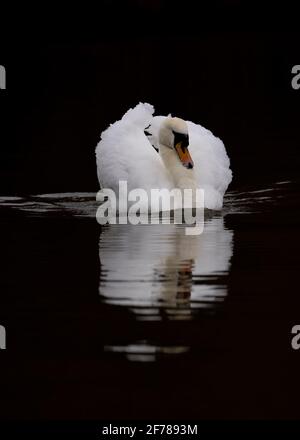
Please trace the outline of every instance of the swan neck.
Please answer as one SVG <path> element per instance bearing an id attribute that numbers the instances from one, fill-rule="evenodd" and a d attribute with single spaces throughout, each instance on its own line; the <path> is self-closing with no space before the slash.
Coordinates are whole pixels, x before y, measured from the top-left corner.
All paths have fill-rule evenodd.
<path id="1" fill-rule="evenodd" d="M 182 164 L 177 154 L 173 149 L 168 147 L 163 144 L 160 144 L 159 152 L 165 166 L 171 174 L 175 187 L 180 189 L 191 188 L 196 188 L 196 183 L 193 169 L 186 169 Z"/>

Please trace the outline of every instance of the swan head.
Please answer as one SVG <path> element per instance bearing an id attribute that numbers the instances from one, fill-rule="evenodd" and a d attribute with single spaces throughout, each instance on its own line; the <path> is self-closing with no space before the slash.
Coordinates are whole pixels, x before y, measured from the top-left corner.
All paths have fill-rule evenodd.
<path id="1" fill-rule="evenodd" d="M 186 121 L 176 117 L 167 117 L 162 123 L 159 132 L 159 141 L 160 145 L 162 145 L 175 151 L 180 161 L 184 167 L 188 169 L 192 169 L 194 165 L 193 161 L 191 157 L 188 149 L 189 145 L 189 140 L 188 127 Z"/>

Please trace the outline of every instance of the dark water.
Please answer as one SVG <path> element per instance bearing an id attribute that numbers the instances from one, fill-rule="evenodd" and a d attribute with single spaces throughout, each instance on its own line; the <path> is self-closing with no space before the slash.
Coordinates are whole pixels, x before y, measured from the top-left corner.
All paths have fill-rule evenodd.
<path id="1" fill-rule="evenodd" d="M 284 181 L 253 188 L 248 187 L 227 193 L 223 212 L 206 214 L 203 234 L 196 236 L 186 236 L 184 225 L 115 225 L 100 227 L 95 218 L 97 207 L 94 194 L 81 193 L 55 194 L 26 197 L 0 197 L 2 262 L 1 271 L 0 324 L 5 325 L 7 333 L 7 350 L 0 352 L 1 370 L 0 382 L 7 404 L 2 411 L 3 417 L 16 418 L 195 418 L 295 418 L 299 416 L 298 392 L 300 353 L 291 349 L 291 328 L 300 321 L 299 260 L 299 189 L 296 182 Z"/>

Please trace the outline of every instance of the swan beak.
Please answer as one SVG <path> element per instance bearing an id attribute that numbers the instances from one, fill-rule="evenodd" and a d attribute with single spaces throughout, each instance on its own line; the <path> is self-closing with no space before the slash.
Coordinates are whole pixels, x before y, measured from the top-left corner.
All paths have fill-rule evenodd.
<path id="1" fill-rule="evenodd" d="M 187 168 L 188 169 L 192 169 L 194 166 L 194 164 L 187 147 L 180 141 L 181 142 L 176 143 L 175 148 L 176 151 L 183 166 Z"/>

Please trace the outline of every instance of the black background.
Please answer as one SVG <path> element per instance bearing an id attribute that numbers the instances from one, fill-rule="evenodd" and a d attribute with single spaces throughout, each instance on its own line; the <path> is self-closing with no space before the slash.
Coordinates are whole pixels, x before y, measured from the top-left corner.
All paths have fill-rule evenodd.
<path id="1" fill-rule="evenodd" d="M 223 140 L 231 159 L 234 178 L 230 188 L 236 188 L 298 178 L 300 91 L 291 89 L 292 67 L 300 63 L 298 14 L 290 3 L 264 4 L 234 0 L 203 2 L 150 0 L 130 1 L 100 1 L 95 9 L 73 4 L 68 7 L 43 3 L 38 6 L 18 5 L 13 12 L 3 6 L 1 18 L 0 62 L 7 69 L 7 90 L 0 92 L 1 130 L 0 195 L 74 191 L 98 191 L 94 151 L 102 130 L 140 101 L 154 104 L 157 115 L 170 113 L 204 125 Z M 227 219 L 227 226 L 235 230 L 235 254 L 230 282 L 230 303 L 224 319 L 228 327 L 203 322 L 204 335 L 209 335 L 218 351 L 209 353 L 208 363 L 182 360 L 174 367 L 171 362 L 140 369 L 135 365 L 125 374 L 128 363 L 97 360 L 104 330 L 117 335 L 121 311 L 115 310 L 108 330 L 103 323 L 109 311 L 103 307 L 99 318 L 98 296 L 84 292 L 96 292 L 98 285 L 98 227 L 93 219 L 88 228 L 83 222 L 63 223 L 63 220 L 27 221 L 20 217 L 3 222 L 2 257 L 1 267 L 4 275 L 3 303 L 9 306 L 0 313 L 9 322 L 11 347 L 18 340 L 17 353 L 1 352 L 2 382 L 8 388 L 0 393 L 6 400 L 1 415 L 6 418 L 75 418 L 143 417 L 148 414 L 158 417 L 249 418 L 297 418 L 299 394 L 296 386 L 299 354 L 290 350 L 290 325 L 298 320 L 298 273 L 299 227 L 292 215 L 280 214 L 283 226 L 280 237 L 269 227 L 274 218 L 237 220 L 233 216 Z M 241 347 L 220 372 L 223 347 Z M 58 305 L 68 312 L 71 304 L 70 320 L 57 311 Z M 135 334 L 138 326 L 132 321 L 127 330 Z M 57 326 L 54 334 L 48 332 L 54 318 Z M 199 391 L 191 401 L 188 387 Z M 241 287 L 248 293 L 249 304 L 241 294 Z M 262 244 L 259 256 L 253 243 Z M 65 253 L 60 255 L 61 243 L 65 243 Z M 37 309 L 32 310 L 28 299 L 35 303 Z M 285 290 L 290 294 L 282 305 Z M 260 319 L 253 321 L 257 308 Z M 45 250 L 40 254 L 40 242 L 44 244 Z M 7 234 L 5 228 L 10 222 L 12 227 Z M 192 372 L 197 382 L 189 382 Z M 203 368 L 204 378 L 196 373 Z M 28 334 L 33 337 L 28 345 Z M 289 229 L 294 233 L 292 241 Z"/>
<path id="2" fill-rule="evenodd" d="M 14 14 L 7 12 L 2 16 L 0 63 L 7 67 L 7 91 L 1 91 L 1 167 L 0 194 L 13 194 L 73 191 L 94 191 L 98 189 L 94 151 L 103 129 L 123 115 L 126 110 L 141 101 L 153 103 L 157 114 L 173 114 L 202 124 L 223 140 L 231 158 L 234 177 L 232 188 L 248 183 L 280 180 L 297 176 L 299 163 L 299 92 L 291 89 L 292 67 L 299 63 L 299 34 L 294 7 L 286 3 L 273 5 L 236 1 L 190 2 L 148 1 L 99 1 L 97 11 L 73 5 L 66 9 L 52 5 L 20 9 Z"/>

